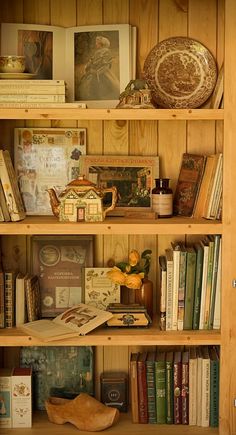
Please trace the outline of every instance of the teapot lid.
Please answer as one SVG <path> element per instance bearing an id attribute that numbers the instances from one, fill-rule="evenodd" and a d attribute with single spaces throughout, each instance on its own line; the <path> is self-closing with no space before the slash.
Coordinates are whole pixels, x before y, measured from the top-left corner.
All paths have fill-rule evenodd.
<path id="1" fill-rule="evenodd" d="M 90 181 L 86 179 L 85 179 L 84 175 L 81 175 L 77 177 L 79 178 L 74 179 L 66 186 L 71 187 L 76 187 L 85 186 L 89 186 L 93 187 L 96 186 L 95 184 Z"/>

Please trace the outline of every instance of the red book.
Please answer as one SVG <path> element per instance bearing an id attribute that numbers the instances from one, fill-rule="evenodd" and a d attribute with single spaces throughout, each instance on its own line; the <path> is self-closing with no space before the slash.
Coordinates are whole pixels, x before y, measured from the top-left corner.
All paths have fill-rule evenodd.
<path id="1" fill-rule="evenodd" d="M 137 367 L 138 387 L 138 391 L 139 413 L 139 423 L 144 423 L 144 424 L 148 423 L 148 411 L 147 390 L 146 369 L 146 364 L 147 352 L 143 352 L 139 354 L 139 355 L 137 363 Z"/>
<path id="2" fill-rule="evenodd" d="M 174 354 L 173 376 L 174 396 L 174 424 L 181 424 L 182 420 L 182 407 L 181 398 L 182 376 L 182 372 L 181 351 L 176 351 Z"/>
<path id="3" fill-rule="evenodd" d="M 189 353 L 188 351 L 184 351 L 182 355 L 182 424 L 184 424 L 188 425 L 189 423 Z"/>

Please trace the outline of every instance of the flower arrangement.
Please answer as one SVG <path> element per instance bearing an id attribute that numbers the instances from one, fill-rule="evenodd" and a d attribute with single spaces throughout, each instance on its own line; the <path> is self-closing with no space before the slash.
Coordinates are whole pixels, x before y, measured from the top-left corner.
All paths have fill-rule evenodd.
<path id="1" fill-rule="evenodd" d="M 133 249 L 130 253 L 128 258 L 128 262 L 120 262 L 115 265 L 111 270 L 107 272 L 107 276 L 115 283 L 126 286 L 131 289 L 140 289 L 142 282 L 143 278 L 148 275 L 150 267 L 151 256 L 152 252 L 151 250 L 146 250 L 142 252 L 141 257 L 138 251 Z"/>

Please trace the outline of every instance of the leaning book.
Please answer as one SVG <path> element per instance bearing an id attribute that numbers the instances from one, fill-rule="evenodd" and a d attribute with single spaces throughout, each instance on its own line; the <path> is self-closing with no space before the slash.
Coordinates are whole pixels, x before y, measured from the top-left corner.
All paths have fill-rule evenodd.
<path id="1" fill-rule="evenodd" d="M 21 325 L 19 328 L 28 334 L 36 337 L 46 342 L 65 339 L 85 335 L 104 323 L 112 317 L 112 313 L 105 311 L 83 304 L 79 304 L 70 308 L 52 320 L 43 319 Z"/>

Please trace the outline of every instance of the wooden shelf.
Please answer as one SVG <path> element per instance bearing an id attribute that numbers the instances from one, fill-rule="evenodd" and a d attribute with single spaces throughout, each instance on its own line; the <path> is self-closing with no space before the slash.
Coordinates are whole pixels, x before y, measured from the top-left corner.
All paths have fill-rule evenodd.
<path id="1" fill-rule="evenodd" d="M 86 335 L 75 338 L 46 343 L 36 338 L 27 335 L 18 328 L 6 329 L 0 330 L 0 340 L 1 346 L 49 346 L 123 346 L 128 346 L 132 343 L 133 346 L 146 345 L 171 345 L 175 346 L 182 345 L 205 345 L 209 344 L 214 345 L 220 345 L 221 341 L 221 335 L 219 330 L 171 331 L 160 331 L 157 325 L 157 319 L 154 319 L 153 324 L 147 328 L 112 328 L 104 326 L 100 327 Z"/>
<path id="2" fill-rule="evenodd" d="M 131 413 L 121 413 L 118 423 L 113 427 L 105 431 L 112 435 L 119 435 L 123 434 L 128 435 L 142 435 L 145 433 L 163 435 L 205 435 L 203 434 L 216 435 L 219 433 L 217 428 L 207 428 L 184 425 L 167 425 L 145 424 L 132 424 Z M 86 435 L 89 433 L 84 431 L 79 431 L 76 427 L 69 423 L 62 425 L 57 425 L 50 422 L 48 420 L 46 412 L 42 411 L 36 411 L 33 415 L 33 424 L 32 429 L 4 429 L 4 434 L 15 435 L 25 435 L 26 432 L 29 435 L 41 435 L 42 431 L 51 435 L 65 435 L 75 434 Z"/>
<path id="3" fill-rule="evenodd" d="M 19 222 L 8 222 L 0 223 L 0 235 L 31 235 L 36 234 L 40 235 L 57 234 L 71 235 L 82 234 L 92 234 L 96 235 L 101 234 L 107 235 L 108 234 L 160 234 L 164 235 L 173 234 L 222 234 L 223 226 L 220 221 L 215 221 L 203 219 L 185 218 L 174 217 L 169 219 L 145 220 L 133 219 L 129 219 L 114 217 L 107 218 L 102 222 L 88 222 L 75 223 L 59 222 L 57 218 L 53 216 L 39 216 L 37 217 L 29 217 Z"/>
<path id="4" fill-rule="evenodd" d="M 0 108 L 0 119 L 25 119 L 23 120 L 32 119 L 36 120 L 39 119 L 52 119 L 89 120 L 224 120 L 224 109 L 84 109 L 72 108 L 61 102 L 61 107 L 51 108 L 44 107 L 36 108 L 32 108 L 32 105 L 22 105 L 19 109 L 15 104 L 8 105 L 4 108 Z"/>

